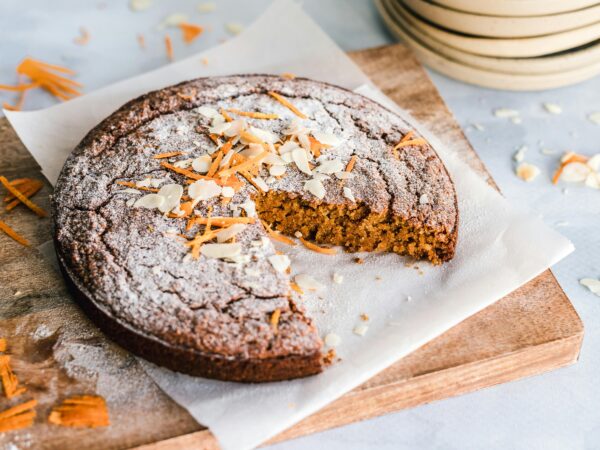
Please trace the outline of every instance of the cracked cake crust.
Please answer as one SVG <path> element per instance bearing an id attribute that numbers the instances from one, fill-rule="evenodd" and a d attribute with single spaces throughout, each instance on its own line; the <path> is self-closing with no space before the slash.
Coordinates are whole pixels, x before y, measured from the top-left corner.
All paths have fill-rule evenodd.
<path id="1" fill-rule="evenodd" d="M 185 221 L 166 217 L 154 210 L 131 207 L 129 201 L 137 195 L 116 182 L 138 182 L 145 177 L 168 183 L 185 184 L 185 178 L 167 170 L 152 155 L 184 150 L 188 159 L 200 156 L 213 144 L 206 131 L 210 121 L 197 112 L 198 107 L 209 106 L 278 114 L 281 119 L 291 119 L 294 115 L 267 94 L 271 91 L 279 92 L 310 117 L 306 121 L 343 137 L 344 144 L 329 151 L 346 164 L 356 155 L 354 177 L 343 181 L 356 198 L 356 206 L 342 195 L 338 179 L 324 180 L 325 196 L 321 201 L 303 188 L 308 177 L 300 171 L 289 169 L 284 178 L 271 180 L 270 192 L 284 195 L 317 212 L 324 206 L 357 212 L 361 208 L 379 224 L 389 224 L 392 218 L 406 232 L 435 236 L 410 248 L 378 238 L 378 242 L 352 242 L 344 232 L 324 235 L 307 228 L 303 233 L 318 242 L 340 244 L 352 250 L 389 250 L 427 258 L 437 263 L 452 259 L 457 237 L 458 213 L 453 184 L 442 162 L 429 145 L 402 147 L 395 159 L 389 150 L 412 130 L 401 118 L 371 100 L 332 85 L 300 78 L 289 80 L 265 74 L 198 79 L 150 93 L 129 102 L 93 129 L 70 155 L 60 175 L 52 201 L 56 249 L 65 279 L 88 314 L 107 334 L 124 347 L 152 361 L 178 371 L 212 378 L 240 381 L 273 381 L 315 374 L 323 369 L 322 343 L 313 323 L 304 313 L 297 296 L 290 288 L 288 275 L 274 270 L 268 258 L 276 254 L 259 220 L 249 226 L 236 237 L 250 261 L 236 263 L 202 257 L 196 260 L 187 259 L 188 249 L 176 234 L 186 234 Z M 231 203 L 245 208 L 253 198 L 262 216 L 275 227 L 287 232 L 289 227 L 268 203 L 249 183 L 234 195 Z M 232 207 L 214 198 L 196 205 L 198 215 L 231 216 Z M 264 120 L 249 118 L 247 123 L 280 135 L 287 125 L 286 120 Z M 270 322 L 274 312 L 279 310 L 277 328 Z"/>

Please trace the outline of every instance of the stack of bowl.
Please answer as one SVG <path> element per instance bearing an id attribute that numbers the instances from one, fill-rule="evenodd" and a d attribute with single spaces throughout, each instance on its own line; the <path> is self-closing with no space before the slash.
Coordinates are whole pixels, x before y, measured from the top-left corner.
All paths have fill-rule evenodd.
<path id="1" fill-rule="evenodd" d="M 451 77 L 470 83 L 493 88 L 513 90 L 537 90 L 553 88 L 583 81 L 600 73 L 600 2 L 595 0 L 374 0 L 386 24 L 392 33 L 409 45 L 424 64 Z"/>

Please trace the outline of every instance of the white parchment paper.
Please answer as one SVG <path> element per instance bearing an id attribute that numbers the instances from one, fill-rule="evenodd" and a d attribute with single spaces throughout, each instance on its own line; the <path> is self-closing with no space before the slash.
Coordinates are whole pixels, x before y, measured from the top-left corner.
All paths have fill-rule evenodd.
<path id="1" fill-rule="evenodd" d="M 328 287 L 317 295 L 307 295 L 306 304 L 323 335 L 333 332 L 341 337 L 341 344 L 335 349 L 342 360 L 319 375 L 302 380 L 256 385 L 222 382 L 186 376 L 143 362 L 144 367 L 162 389 L 216 435 L 224 449 L 248 449 L 256 446 L 321 408 L 458 323 L 519 287 L 571 252 L 573 248 L 570 242 L 533 217 L 516 210 L 456 156 L 450 144 L 442 143 L 379 92 L 345 54 L 291 0 L 278 0 L 246 32 L 222 45 L 201 54 L 44 110 L 32 112 L 5 112 L 9 120 L 50 181 L 54 182 L 68 154 L 92 127 L 125 102 L 145 92 L 196 77 L 236 73 L 276 73 L 289 72 L 337 84 L 371 97 L 393 109 L 406 118 L 434 145 L 454 180 L 459 201 L 460 219 L 459 237 L 456 258 L 440 267 L 418 262 L 419 269 L 404 266 L 404 258 L 391 254 L 361 254 L 366 263 L 360 265 L 353 262 L 354 254 L 322 255 L 297 247 L 280 247 L 291 257 L 294 273 L 310 273 Z M 353 328 L 360 323 L 369 325 L 365 336 L 354 335 Z M 341 284 L 331 283 L 333 271 L 345 277 Z M 359 316 L 367 313 L 371 320 L 362 323 Z M 201 58 L 208 58 L 208 66 L 201 64 Z"/>

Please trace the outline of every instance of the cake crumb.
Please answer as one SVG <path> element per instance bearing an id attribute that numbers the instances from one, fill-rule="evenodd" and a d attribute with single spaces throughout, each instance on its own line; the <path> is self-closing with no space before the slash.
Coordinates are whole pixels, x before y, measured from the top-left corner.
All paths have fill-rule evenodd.
<path id="1" fill-rule="evenodd" d="M 360 319 L 363 321 L 369 321 L 370 319 L 370 318 L 367 313 L 363 313 L 360 315 Z"/>
<path id="2" fill-rule="evenodd" d="M 357 264 L 362 264 L 364 263 L 364 259 L 359 257 L 355 257 L 357 258 L 354 258 L 354 262 Z"/>
<path id="3" fill-rule="evenodd" d="M 197 8 L 198 12 L 202 14 L 212 12 L 216 10 L 216 3 L 214 2 L 205 2 L 197 5 Z"/>

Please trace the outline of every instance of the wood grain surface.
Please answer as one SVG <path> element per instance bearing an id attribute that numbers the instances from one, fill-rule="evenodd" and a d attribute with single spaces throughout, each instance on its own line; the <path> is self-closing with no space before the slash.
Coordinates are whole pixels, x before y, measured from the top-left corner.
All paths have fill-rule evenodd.
<path id="1" fill-rule="evenodd" d="M 29 429 L 0 434 L 0 446 L 14 444 L 20 448 L 59 449 L 141 448 L 162 449 L 219 448 L 212 435 L 158 389 L 140 367 L 136 359 L 105 338 L 83 315 L 69 296 L 60 275 L 35 248 L 50 239 L 50 220 L 37 218 L 20 206 L 9 214 L 1 213 L 0 217 L 31 240 L 33 248 L 24 248 L 0 234 L 0 337 L 6 337 L 16 374 L 29 390 L 17 399 L 0 398 L 0 410 L 29 398 L 36 398 L 39 403 L 35 425 Z M 580 320 L 549 270 L 532 281 L 483 311 L 471 317 L 317 413 L 276 437 L 273 441 L 288 439 L 539 373 L 576 362 L 583 335 L 583 328 Z M 440 138 L 453 141 L 460 154 L 472 167 L 493 184 L 481 161 L 474 152 L 422 68 L 404 46 L 394 45 L 352 53 L 352 57 L 384 92 L 432 129 Z M 108 399 L 112 426 L 101 429 L 75 429 L 48 425 L 46 419 L 50 408 L 68 395 L 96 393 Z M 10 179 L 24 176 L 41 178 L 39 168 L 4 119 L 0 119 L 0 173 Z M 48 184 L 34 199 L 48 209 L 51 188 Z"/>

